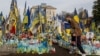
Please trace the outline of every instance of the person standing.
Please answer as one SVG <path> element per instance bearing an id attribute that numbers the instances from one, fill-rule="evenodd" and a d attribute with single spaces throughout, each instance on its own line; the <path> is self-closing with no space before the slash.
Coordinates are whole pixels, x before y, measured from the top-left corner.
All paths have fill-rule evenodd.
<path id="1" fill-rule="evenodd" d="M 82 56 L 86 56 L 86 54 L 82 47 L 81 42 L 81 37 L 82 33 L 80 28 L 78 24 L 74 19 L 73 21 L 73 17 L 71 15 L 67 15 L 66 18 L 66 20 L 70 23 L 72 31 L 71 29 L 71 35 L 72 39 L 71 37 L 72 45 L 77 45 L 77 47 L 80 51 L 82 54 Z"/>

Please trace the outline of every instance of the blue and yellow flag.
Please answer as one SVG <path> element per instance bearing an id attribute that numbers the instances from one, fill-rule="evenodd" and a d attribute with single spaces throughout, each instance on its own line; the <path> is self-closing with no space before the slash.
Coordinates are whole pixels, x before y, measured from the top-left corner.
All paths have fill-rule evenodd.
<path id="1" fill-rule="evenodd" d="M 64 22 L 65 33 L 66 32 L 68 34 L 70 34 L 71 28 L 70 24 L 68 22 Z"/>
<path id="2" fill-rule="evenodd" d="M 28 17 L 29 16 L 25 15 L 23 20 L 23 24 L 27 24 L 28 22 Z"/>
<path id="3" fill-rule="evenodd" d="M 78 16 L 77 13 L 76 9 L 75 7 L 74 14 L 74 19 L 78 24 L 79 22 L 80 21 Z"/>
<path id="4" fill-rule="evenodd" d="M 31 21 L 30 18 L 30 9 L 28 7 L 27 12 L 28 13 L 24 14 L 23 24 L 25 24 L 25 26 L 24 26 L 27 30 L 30 26 Z"/>
<path id="5" fill-rule="evenodd" d="M 30 20 L 31 22 L 30 17 L 30 10 L 28 6 L 27 13 L 26 15 L 28 16 L 28 20 L 27 27 L 31 26 L 30 25 Z"/>

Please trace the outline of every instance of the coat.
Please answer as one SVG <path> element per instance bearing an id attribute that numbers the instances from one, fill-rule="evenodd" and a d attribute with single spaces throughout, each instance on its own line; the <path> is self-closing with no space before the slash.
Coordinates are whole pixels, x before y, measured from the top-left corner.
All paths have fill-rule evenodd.
<path id="1" fill-rule="evenodd" d="M 78 23 L 72 19 L 68 22 L 71 24 L 71 29 L 72 27 L 71 33 L 73 33 L 77 36 L 81 36 L 82 34 L 81 30 Z"/>

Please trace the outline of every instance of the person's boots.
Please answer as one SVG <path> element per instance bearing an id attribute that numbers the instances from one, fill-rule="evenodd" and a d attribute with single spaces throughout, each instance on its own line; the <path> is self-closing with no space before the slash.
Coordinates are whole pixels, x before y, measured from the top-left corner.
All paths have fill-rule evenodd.
<path id="1" fill-rule="evenodd" d="M 70 46 L 70 51 L 69 52 L 70 54 L 75 53 L 77 48 L 74 46 Z"/>
<path id="2" fill-rule="evenodd" d="M 86 54 L 82 54 L 82 56 L 86 56 Z"/>
<path id="3" fill-rule="evenodd" d="M 72 54 L 73 52 L 74 51 L 72 46 L 70 46 L 70 49 L 69 54 Z"/>

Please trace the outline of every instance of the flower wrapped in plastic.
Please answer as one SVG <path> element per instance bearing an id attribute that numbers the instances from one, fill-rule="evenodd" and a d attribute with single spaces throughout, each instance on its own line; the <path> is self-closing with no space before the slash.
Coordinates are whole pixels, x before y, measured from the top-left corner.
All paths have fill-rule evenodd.
<path id="1" fill-rule="evenodd" d="M 48 51 L 48 46 L 46 41 L 44 41 L 40 43 L 39 46 L 39 54 L 47 53 Z"/>
<path id="2" fill-rule="evenodd" d="M 91 47 L 88 45 L 83 45 L 83 48 L 87 54 L 91 54 Z"/>
<path id="3" fill-rule="evenodd" d="M 23 53 L 27 51 L 28 44 L 26 43 L 28 42 L 26 42 L 22 40 L 22 41 L 19 42 L 17 46 L 17 52 L 19 53 Z"/>

